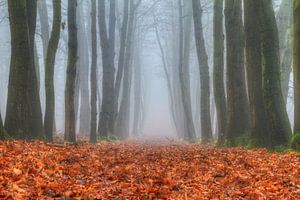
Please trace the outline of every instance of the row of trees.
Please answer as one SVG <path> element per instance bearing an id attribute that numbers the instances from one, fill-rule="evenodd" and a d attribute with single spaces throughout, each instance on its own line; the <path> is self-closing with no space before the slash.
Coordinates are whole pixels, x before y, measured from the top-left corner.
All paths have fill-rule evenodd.
<path id="1" fill-rule="evenodd" d="M 63 8 L 64 1 L 52 0 L 53 15 L 51 35 L 49 29 L 47 15 L 42 15 L 47 9 L 47 1 L 7 0 L 8 6 L 11 35 L 11 61 L 6 115 L 4 125 L 0 123 L 1 130 L 5 129 L 10 136 L 24 139 L 45 138 L 52 141 L 55 128 L 55 117 L 54 67 L 60 38 L 67 42 L 68 55 L 66 74 L 65 97 L 65 141 L 76 142 L 76 122 L 80 120 L 80 132 L 89 132 L 91 142 L 96 142 L 98 136 L 114 136 L 125 139 L 140 132 L 143 103 L 140 52 L 144 34 L 152 31 L 157 42 L 169 95 L 171 114 L 178 137 L 191 141 L 195 140 L 199 131 L 203 143 L 213 140 L 213 133 L 217 132 L 218 144 L 231 146 L 246 145 L 271 148 L 288 144 L 292 133 L 298 133 L 300 128 L 299 57 L 299 0 L 282 0 L 276 15 L 273 0 L 213 0 L 212 32 L 208 27 L 211 22 L 206 13 L 211 1 L 203 0 L 148 2 L 145 10 L 138 13 L 142 0 L 116 0 L 92 0 L 87 4 L 69 0 L 66 12 Z M 35 39 L 38 9 L 41 22 L 41 31 L 45 61 L 45 79 L 46 103 L 44 119 L 42 112 L 39 92 L 40 82 L 37 69 Z M 286 110 L 292 67 L 294 78 L 294 131 L 292 131 Z M 87 18 L 83 18 L 84 5 L 88 5 L 91 13 Z M 68 32 L 67 37 L 62 36 L 61 31 L 66 25 Z M 194 79 L 193 60 L 196 64 L 198 74 Z M 67 24 L 61 20 L 63 14 L 67 12 Z M 147 23 L 140 21 L 147 14 Z M 213 41 L 207 41 L 210 33 L 213 37 Z M 102 70 L 96 68 L 101 61 Z M 98 75 L 98 71 L 102 71 L 102 76 Z M 191 83 L 195 79 L 197 83 Z"/>
<path id="2" fill-rule="evenodd" d="M 67 61 L 65 95 L 65 129 L 64 140 L 71 142 L 76 142 L 76 125 L 78 109 L 78 95 L 81 94 L 81 104 L 87 104 L 80 107 L 80 120 L 85 121 L 84 128 L 80 127 L 85 133 L 90 132 L 90 142 L 97 142 L 97 135 L 125 138 L 129 137 L 129 119 L 132 78 L 132 72 L 138 73 L 134 76 L 135 84 L 135 118 L 134 123 L 136 135 L 141 119 L 141 108 L 142 102 L 140 87 L 141 83 L 138 78 L 140 72 L 133 68 L 139 55 L 133 51 L 138 46 L 134 39 L 137 35 L 136 20 L 137 22 L 136 12 L 142 0 L 129 0 L 119 3 L 123 8 L 122 18 L 116 15 L 116 0 L 109 1 L 109 9 L 106 9 L 107 1 L 103 0 L 93 0 L 89 3 L 91 12 L 90 19 L 90 27 L 86 26 L 86 21 L 82 20 L 84 7 L 84 2 L 68 0 L 66 12 L 62 6 L 65 1 L 57 0 L 52 1 L 53 16 L 52 21 L 52 30 L 50 35 L 49 21 L 47 9 L 49 2 L 42 0 L 37 1 L 25 0 L 7 0 L 11 38 L 11 61 L 8 88 L 7 108 L 4 126 L 1 119 L 1 133 L 5 132 L 11 137 L 19 139 L 46 139 L 52 142 L 55 129 L 55 100 L 54 73 L 56 57 L 60 39 L 66 39 L 61 34 L 61 30 L 67 29 Z M 37 19 L 37 12 L 40 19 L 45 68 L 45 86 L 39 86 L 39 68 L 35 53 L 36 49 L 35 42 Z M 98 73 L 98 49 L 102 56 L 102 91 L 100 92 Z M 43 118 L 39 91 L 39 87 L 45 87 L 45 113 Z M 122 21 L 120 31 L 116 25 L 117 19 Z M 67 22 L 62 21 L 62 15 L 67 12 Z M 115 38 L 118 30 L 121 38 Z M 89 28 L 90 33 L 86 32 L 85 28 Z M 90 37 L 90 45 L 86 38 Z M 114 67 L 117 62 L 118 68 Z M 80 87 L 78 81 L 81 80 Z M 98 105 L 102 106 L 98 110 Z"/>
<path id="3" fill-rule="evenodd" d="M 246 145 L 274 148 L 281 145 L 285 146 L 289 143 L 292 132 L 286 109 L 292 68 L 294 65 L 295 121 L 294 133 L 298 133 L 299 111 L 297 107 L 298 89 L 297 72 L 299 53 L 297 49 L 299 33 L 297 26 L 299 22 L 297 11 L 297 0 L 282 0 L 276 15 L 273 0 L 213 0 L 213 7 L 213 60 L 210 64 L 207 54 L 210 41 L 207 40 L 203 23 L 207 6 L 210 2 L 196 0 L 186 1 L 178 0 L 178 5 L 173 5 L 171 17 L 167 17 L 168 23 L 172 26 L 170 31 L 165 28 L 159 28 L 157 24 L 159 20 L 155 20 L 156 39 L 159 47 L 169 92 L 173 120 L 179 135 L 191 140 L 195 139 L 195 127 L 198 123 L 198 118 L 194 118 L 191 111 L 192 103 L 190 89 L 190 80 L 192 73 L 189 72 L 189 52 L 195 52 L 199 66 L 200 94 L 199 104 L 200 110 L 200 125 L 201 139 L 204 143 L 213 139 L 213 131 L 217 132 L 218 144 L 231 146 Z M 190 50 L 190 41 L 194 41 L 196 50 Z M 161 32 L 171 34 L 167 39 L 163 39 Z M 174 26 L 176 18 L 179 18 L 178 26 Z M 194 38 L 189 37 L 194 28 Z M 217 120 L 213 120 L 214 108 Z M 163 40 L 167 41 L 167 45 L 163 46 Z M 211 74 L 209 64 L 213 65 Z M 178 69 L 171 69 L 177 65 Z M 294 57 L 292 60 L 292 52 L 294 52 Z M 194 22 L 194 27 L 189 23 Z M 173 51 L 179 48 L 179 52 Z"/>

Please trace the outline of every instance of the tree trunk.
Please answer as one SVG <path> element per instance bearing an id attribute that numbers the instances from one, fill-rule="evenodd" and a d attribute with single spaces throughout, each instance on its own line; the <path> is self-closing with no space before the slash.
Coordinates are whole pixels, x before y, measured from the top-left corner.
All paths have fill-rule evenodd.
<path id="1" fill-rule="evenodd" d="M 115 88 L 114 109 L 115 118 L 116 118 L 118 110 L 119 104 L 119 100 L 121 84 L 123 75 L 124 67 L 125 54 L 127 38 L 128 25 L 129 15 L 129 0 L 124 0 L 123 20 L 122 23 L 120 41 L 120 46 L 118 62 L 118 66 L 115 84 Z"/>
<path id="2" fill-rule="evenodd" d="M 249 127 L 249 107 L 248 103 L 245 79 L 244 56 L 244 43 L 242 9 L 242 1 L 238 0 L 225 0 L 225 25 L 226 29 L 227 61 L 227 117 L 226 138 L 225 138 L 227 145 L 232 146 L 241 145 L 237 143 L 241 138 L 247 134 Z"/>
<path id="3" fill-rule="evenodd" d="M 96 5 L 96 0 L 92 0 L 91 9 L 91 16 L 92 20 L 91 25 L 91 29 L 92 49 L 91 72 L 90 73 L 90 84 L 91 90 L 90 88 L 91 94 L 91 113 L 90 142 L 95 143 L 97 142 L 97 89 L 97 39 L 96 16 L 97 12 Z"/>
<path id="4" fill-rule="evenodd" d="M 38 12 L 40 21 L 41 29 L 41 33 L 43 52 L 44 60 L 46 60 L 47 53 L 48 49 L 49 37 L 50 30 L 49 25 L 48 13 L 46 0 L 37 0 Z"/>
<path id="5" fill-rule="evenodd" d="M 100 36 L 102 55 L 103 74 L 102 83 L 102 103 L 98 131 L 102 136 L 106 137 L 113 134 L 114 120 L 114 70 L 115 72 L 114 65 L 114 47 L 110 46 L 115 43 L 110 40 L 114 40 L 114 36 L 107 34 L 106 22 L 105 17 L 105 0 L 100 0 L 98 4 L 98 9 L 99 15 L 98 19 Z M 113 19 L 110 19 L 109 26 L 114 26 L 109 28 L 109 33 L 115 33 L 110 29 L 115 29 L 115 23 L 112 22 Z M 111 13 L 115 8 L 110 10 Z M 112 7 L 112 2 L 110 2 Z"/>
<path id="6" fill-rule="evenodd" d="M 285 102 L 286 104 L 287 102 L 288 94 L 289 90 L 290 76 L 292 69 L 291 64 L 292 66 L 292 55 L 291 34 L 291 30 L 290 30 L 292 22 L 291 17 L 292 5 L 292 1 L 294 0 L 284 0 L 283 2 L 282 0 L 277 16 L 277 20 L 279 39 L 280 58 L 281 76 L 282 91 Z"/>
<path id="7" fill-rule="evenodd" d="M 130 121 L 130 102 L 131 80 L 131 74 L 132 68 L 131 64 L 133 47 L 134 31 L 135 8 L 134 4 L 134 0 L 130 0 L 130 10 L 128 26 L 127 39 L 125 55 L 124 66 L 123 84 L 122 93 L 119 112 L 117 117 L 116 128 L 117 133 L 121 138 L 125 139 L 129 137 Z"/>
<path id="8" fill-rule="evenodd" d="M 245 30 L 246 52 L 246 64 L 248 83 L 249 98 L 251 118 L 251 123 L 250 138 L 251 146 L 258 147 L 268 147 L 269 138 L 266 112 L 263 95 L 262 70 L 262 59 L 261 38 L 259 26 L 259 17 L 257 14 L 257 10 L 259 10 L 259 2 L 262 0 L 244 0 L 244 10 Z"/>
<path id="9" fill-rule="evenodd" d="M 80 97 L 79 114 L 78 123 L 79 121 L 79 133 L 83 135 L 87 135 L 90 131 L 90 114 L 91 110 L 90 105 L 90 101 L 89 96 L 90 98 L 89 89 L 89 50 L 87 36 L 86 29 L 83 12 L 84 6 L 80 3 L 80 5 L 77 10 L 78 16 L 77 15 L 78 27 L 78 62 L 78 69 Z"/>
<path id="10" fill-rule="evenodd" d="M 61 0 L 53 0 L 53 22 L 51 36 L 49 42 L 46 59 L 45 76 L 46 101 L 46 105 L 44 122 L 45 132 L 46 137 L 49 141 L 53 141 L 53 128 L 55 116 L 55 102 L 54 79 L 54 74 L 55 60 L 59 42 L 60 36 L 61 14 Z"/>
<path id="11" fill-rule="evenodd" d="M 188 91 L 190 87 L 187 80 L 185 79 L 184 72 L 184 37 L 183 20 L 182 1 L 178 0 L 179 18 L 179 61 L 178 65 L 179 73 L 180 85 L 182 102 L 183 106 L 184 113 L 185 139 L 193 141 L 196 137 L 195 131 L 192 114 L 191 107 L 190 95 Z"/>
<path id="12" fill-rule="evenodd" d="M 74 95 L 75 91 L 76 69 L 77 55 L 78 47 L 77 34 L 76 17 L 76 13 L 77 1 L 72 0 L 68 0 L 68 39 L 69 37 L 68 46 L 68 61 L 67 72 L 65 92 L 65 134 L 64 139 L 69 142 L 76 142 L 76 129 L 75 110 L 74 106 L 75 102 Z"/>
<path id="13" fill-rule="evenodd" d="M 280 65 L 279 42 L 278 33 L 275 16 L 271 0 L 261 0 L 260 3 L 260 17 L 262 36 L 262 48 L 264 64 L 263 67 L 263 86 L 265 102 L 270 128 L 269 132 L 270 134 L 272 147 L 283 145 L 287 145 L 291 134 L 291 128 L 289 123 L 288 116 L 286 110 L 284 101 L 281 90 L 280 73 Z"/>
<path id="14" fill-rule="evenodd" d="M 226 120 L 227 122 L 226 109 L 226 98 L 224 80 L 224 45 L 223 22 L 223 0 L 214 0 L 214 17 L 213 21 L 214 25 L 213 31 L 214 43 L 214 55 L 213 78 L 214 94 L 216 107 L 218 127 L 218 144 L 222 144 L 225 142 Z"/>
<path id="15" fill-rule="evenodd" d="M 24 139 L 43 138 L 43 129 L 41 108 L 34 59 L 34 41 L 36 22 L 36 1 L 31 1 L 27 0 L 17 1 L 9 0 L 8 4 L 10 24 L 11 34 L 11 63 L 9 79 L 8 94 L 5 127 L 9 134 L 10 134 L 16 138 Z"/>
<path id="16" fill-rule="evenodd" d="M 296 134 L 300 132 L 300 0 L 294 0 L 293 10 L 294 30 L 294 38 L 293 55 L 294 61 L 293 59 L 294 73 L 294 108 L 294 133 Z"/>
<path id="17" fill-rule="evenodd" d="M 200 115 L 201 123 L 201 137 L 203 143 L 207 142 L 212 139 L 211 117 L 210 112 L 210 85 L 209 74 L 208 57 L 206 51 L 205 44 L 202 27 L 202 9 L 201 4 L 199 0 L 193 0 L 193 7 L 194 25 L 195 37 L 197 52 L 199 66 L 201 87 L 201 101 L 200 99 L 201 107 L 201 111 Z"/>

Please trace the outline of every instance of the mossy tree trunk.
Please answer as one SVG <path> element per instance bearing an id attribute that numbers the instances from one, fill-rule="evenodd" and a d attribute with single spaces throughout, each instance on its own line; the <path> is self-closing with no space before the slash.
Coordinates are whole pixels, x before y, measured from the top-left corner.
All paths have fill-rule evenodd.
<path id="1" fill-rule="evenodd" d="M 225 18 L 226 38 L 227 54 L 226 56 L 227 62 L 227 124 L 225 138 L 227 145 L 232 146 L 239 145 L 238 140 L 246 135 L 249 130 L 249 106 L 247 96 L 245 76 L 244 57 L 244 36 L 242 12 L 242 0 L 225 0 Z"/>
<path id="2" fill-rule="evenodd" d="M 209 74 L 208 57 L 206 51 L 204 38 L 202 26 L 202 9 L 201 4 L 199 0 L 193 0 L 192 2 L 193 11 L 195 39 L 196 43 L 197 53 L 199 66 L 201 87 L 201 96 L 200 105 L 201 109 L 200 113 L 201 117 L 200 116 L 201 122 L 201 137 L 203 143 L 207 142 L 212 139 L 211 117 L 210 112 L 210 85 Z"/>
<path id="3" fill-rule="evenodd" d="M 224 44 L 223 21 L 223 0 L 214 0 L 214 15 L 213 20 L 214 26 L 213 24 L 214 49 L 214 53 L 213 80 L 214 94 L 216 107 L 218 126 L 218 144 L 223 144 L 224 143 L 226 127 L 226 118 L 227 120 L 226 111 L 226 98 L 224 80 Z"/>
<path id="4" fill-rule="evenodd" d="M 46 104 L 44 121 L 45 133 L 46 137 L 49 141 L 53 141 L 53 127 L 55 116 L 55 102 L 54 79 L 54 70 L 56 54 L 57 52 L 60 35 L 61 15 L 61 0 L 53 0 L 53 19 L 52 30 L 50 38 L 48 45 L 46 60 L 45 67 L 45 84 L 46 100 Z"/>
<path id="5" fill-rule="evenodd" d="M 91 68 L 90 74 L 90 78 L 91 104 L 91 115 L 90 136 L 90 142 L 95 143 L 97 142 L 97 89 L 97 81 L 97 32 L 96 23 L 97 19 L 96 14 L 97 16 L 96 0 L 91 0 L 91 28 L 92 51 Z"/>
<path id="6" fill-rule="evenodd" d="M 78 48 L 77 33 L 76 16 L 76 12 L 77 2 L 74 0 L 68 0 L 68 39 L 69 37 L 68 46 L 68 61 L 67 72 L 65 92 L 65 132 L 64 139 L 69 142 L 76 142 L 76 128 L 75 107 L 75 92 L 76 70 L 77 54 Z"/>
<path id="7" fill-rule="evenodd" d="M 13 137 L 21 139 L 28 139 L 43 138 L 43 128 L 41 107 L 34 58 L 34 43 L 36 23 L 36 18 L 37 8 L 36 1 L 24 0 L 19 1 L 9 0 L 8 5 L 11 34 L 11 64 L 10 68 L 8 92 L 5 128 Z"/>
<path id="8" fill-rule="evenodd" d="M 294 0 L 293 5 L 293 9 L 294 29 L 294 35 L 293 52 L 293 56 L 294 76 L 294 110 L 294 132 L 295 134 L 300 132 L 300 0 Z"/>
<path id="9" fill-rule="evenodd" d="M 259 15 L 260 17 L 260 24 L 262 40 L 263 66 L 263 85 L 265 104 L 270 127 L 269 131 L 271 139 L 271 146 L 273 147 L 283 145 L 287 145 L 291 134 L 291 128 L 289 123 L 288 116 L 286 111 L 284 99 L 281 91 L 280 70 L 280 64 L 279 41 L 278 32 L 273 5 L 271 0 L 261 0 L 259 5 L 260 9 Z"/>
<path id="10" fill-rule="evenodd" d="M 256 14 L 259 9 L 259 2 L 262 0 L 244 0 L 244 14 L 245 30 L 246 52 L 246 64 L 248 83 L 248 90 L 250 106 L 251 120 L 250 141 L 252 146 L 259 147 L 268 147 L 269 138 L 267 118 L 263 94 L 262 59 L 261 36 L 259 26 L 259 16 Z"/>

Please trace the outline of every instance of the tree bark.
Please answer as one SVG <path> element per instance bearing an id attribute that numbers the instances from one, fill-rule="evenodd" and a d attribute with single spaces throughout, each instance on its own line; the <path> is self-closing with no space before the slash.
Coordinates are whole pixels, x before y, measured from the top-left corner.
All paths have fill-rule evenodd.
<path id="1" fill-rule="evenodd" d="M 261 0 L 260 3 L 260 17 L 262 36 L 262 48 L 264 64 L 263 67 L 263 86 L 265 102 L 270 128 L 269 132 L 271 139 L 271 146 L 273 147 L 283 145 L 287 145 L 289 141 L 289 137 L 291 136 L 291 128 L 289 123 L 288 116 L 286 111 L 285 104 L 281 90 L 280 73 L 280 63 L 279 42 L 278 33 L 274 11 L 272 1 L 270 0 Z"/>
<path id="2" fill-rule="evenodd" d="M 5 127 L 9 134 L 16 138 L 24 139 L 43 138 L 43 129 L 41 107 L 34 60 L 34 41 L 36 22 L 36 1 L 31 1 L 27 0 L 17 1 L 9 0 L 8 5 L 11 34 L 11 62 L 9 80 L 7 105 Z"/>
<path id="3" fill-rule="evenodd" d="M 128 29 L 129 11 L 129 0 L 124 0 L 123 18 L 121 30 L 120 42 L 120 46 L 118 62 L 118 66 L 116 78 L 115 83 L 115 96 L 114 100 L 115 100 L 114 105 L 114 109 L 115 119 L 116 117 L 118 112 L 119 102 L 120 91 L 121 85 L 124 69 L 125 52 L 126 48 L 127 36 Z"/>
<path id="4" fill-rule="evenodd" d="M 55 122 L 54 123 L 55 115 L 55 102 L 54 79 L 54 71 L 56 55 L 58 47 L 60 36 L 61 14 L 61 0 L 53 0 L 53 20 L 51 36 L 49 42 L 48 46 L 46 60 L 45 75 L 45 79 L 46 101 L 46 105 L 44 121 L 44 125 L 46 138 L 50 141 L 53 141 L 53 129 Z"/>
<path id="5" fill-rule="evenodd" d="M 202 23 L 202 9 L 201 4 L 199 0 L 193 0 L 193 7 L 194 25 L 195 37 L 197 52 L 199 67 L 200 74 L 201 94 L 201 101 L 200 99 L 201 107 L 201 111 L 200 115 L 201 123 L 201 137 L 203 143 L 207 142 L 212 139 L 211 117 L 210 112 L 210 85 L 209 74 L 208 57 L 206 51 L 204 38 L 203 34 Z"/>
<path id="6" fill-rule="evenodd" d="M 178 0 L 179 18 L 179 61 L 178 65 L 179 73 L 180 85 L 182 102 L 183 106 L 184 113 L 185 135 L 185 139 L 193 141 L 196 137 L 195 131 L 192 114 L 191 107 L 190 95 L 187 91 L 189 90 L 190 86 L 186 80 L 184 74 L 184 37 L 183 20 L 182 1 Z"/>
<path id="7" fill-rule="evenodd" d="M 296 134 L 300 132 L 300 0 L 294 0 L 293 5 L 294 35 L 293 57 L 294 75 L 294 125 L 294 133 Z"/>
<path id="8" fill-rule="evenodd" d="M 100 0 L 98 4 L 98 13 L 99 11 L 98 19 L 100 36 L 102 55 L 103 74 L 102 83 L 102 103 L 98 130 L 99 134 L 105 137 L 113 134 L 114 130 L 114 71 L 115 73 L 114 64 L 114 47 L 111 47 L 114 36 L 108 35 L 106 26 L 105 13 L 105 0 Z M 115 29 L 115 23 L 112 22 L 110 18 L 109 26 L 114 26 L 109 28 L 109 33 L 114 32 L 110 29 Z"/>
<path id="9" fill-rule="evenodd" d="M 227 56 L 227 117 L 226 138 L 225 138 L 227 145 L 232 146 L 240 145 L 239 141 L 243 136 L 247 135 L 249 128 L 249 108 L 247 96 L 245 75 L 244 60 L 244 42 L 242 14 L 242 1 L 238 0 L 225 0 L 225 22 L 226 34 Z"/>
<path id="10" fill-rule="evenodd" d="M 214 0 L 214 17 L 213 21 L 214 25 L 213 31 L 214 43 L 214 53 L 213 80 L 214 94 L 216 107 L 218 127 L 218 144 L 222 144 L 225 142 L 226 120 L 227 122 L 226 109 L 226 98 L 224 80 L 224 44 L 223 21 L 223 0 Z"/>
<path id="11" fill-rule="evenodd" d="M 131 80 L 131 76 L 132 68 L 131 63 L 133 50 L 134 32 L 134 27 L 135 11 L 134 0 L 130 0 L 130 11 L 128 25 L 127 39 L 124 64 L 124 69 L 122 94 L 118 116 L 117 115 L 116 129 L 118 136 L 124 139 L 128 138 L 130 134 L 129 132 L 130 118 L 130 102 Z"/>
<path id="12" fill-rule="evenodd" d="M 68 39 L 69 37 L 68 46 L 68 59 L 67 74 L 65 92 L 65 132 L 64 139 L 69 142 L 76 142 L 76 129 L 75 110 L 74 106 L 75 102 L 74 96 L 75 90 L 76 68 L 77 57 L 78 45 L 77 36 L 76 13 L 77 1 L 72 0 L 68 0 Z"/>
<path id="13" fill-rule="evenodd" d="M 244 12 L 245 30 L 246 52 L 246 64 L 248 83 L 248 89 L 250 108 L 251 117 L 251 121 L 250 140 L 251 146 L 258 147 L 268 147 L 269 139 L 269 131 L 267 119 L 266 110 L 264 102 L 262 83 L 263 78 L 262 75 L 262 57 L 261 40 L 261 36 L 259 26 L 259 17 L 257 14 L 257 10 L 259 10 L 259 2 L 262 0 L 244 0 Z"/>
<path id="14" fill-rule="evenodd" d="M 92 54 L 90 78 L 91 104 L 91 115 L 90 142 L 95 143 L 97 142 L 97 89 L 97 39 L 97 32 L 96 23 L 97 17 L 96 19 L 97 10 L 96 6 L 97 6 L 96 0 L 90 0 L 92 1 L 91 8 L 91 18 L 92 20 L 91 25 L 91 29 L 92 49 Z"/>

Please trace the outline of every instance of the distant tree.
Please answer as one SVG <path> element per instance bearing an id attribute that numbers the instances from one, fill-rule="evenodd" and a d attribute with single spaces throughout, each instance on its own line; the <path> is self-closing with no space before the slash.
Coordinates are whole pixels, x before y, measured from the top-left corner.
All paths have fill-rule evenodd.
<path id="1" fill-rule="evenodd" d="M 123 77 L 122 94 L 120 102 L 120 108 L 117 116 L 116 127 L 116 132 L 121 138 L 125 139 L 129 137 L 130 125 L 130 100 L 132 73 L 132 58 L 134 43 L 134 36 L 135 30 L 134 32 L 135 8 L 135 2 L 134 0 L 130 0 L 129 11 L 129 16 L 127 38 L 125 54 Z"/>
<path id="2" fill-rule="evenodd" d="M 293 5 L 293 10 L 294 30 L 294 37 L 293 56 L 294 76 L 294 102 L 295 106 L 294 115 L 294 132 L 295 134 L 300 132 L 300 0 L 294 0 Z"/>
<path id="3" fill-rule="evenodd" d="M 269 122 L 269 130 L 271 141 L 271 146 L 273 147 L 288 144 L 289 138 L 291 135 L 291 128 L 289 122 L 288 116 L 286 111 L 284 99 L 281 91 L 280 70 L 280 64 L 279 41 L 278 32 L 273 5 L 271 0 L 261 0 L 260 3 L 260 11 L 259 13 L 261 25 L 262 43 L 263 67 L 263 84 L 264 96 L 267 113 L 267 118 Z"/>
<path id="4" fill-rule="evenodd" d="M 288 94 L 289 90 L 290 76 L 292 69 L 292 38 L 291 32 L 292 18 L 292 4 L 293 0 L 285 0 L 281 2 L 276 18 L 277 20 L 279 39 L 280 61 L 281 80 L 283 97 L 284 97 L 285 103 L 287 102 Z"/>
<path id="5" fill-rule="evenodd" d="M 224 143 L 226 127 L 226 118 L 227 120 L 226 111 L 226 98 L 224 80 L 224 44 L 223 21 L 223 6 L 224 0 L 214 0 L 214 17 L 213 21 L 214 25 L 213 29 L 214 45 L 214 52 L 213 80 L 214 94 L 216 107 L 218 126 L 218 143 L 222 144 Z"/>
<path id="6" fill-rule="evenodd" d="M 16 138 L 24 139 L 43 138 L 44 134 L 42 121 L 42 116 L 38 84 L 34 58 L 34 43 L 36 23 L 37 6 L 36 1 L 24 0 L 17 1 L 9 0 L 8 2 L 8 6 L 11 34 L 11 62 L 9 78 L 8 92 L 5 128 L 9 134 Z"/>
<path id="7" fill-rule="evenodd" d="M 210 114 L 210 84 L 209 71 L 208 58 L 204 38 L 202 26 L 202 9 L 201 4 L 199 0 L 192 0 L 193 5 L 194 27 L 196 44 L 198 59 L 200 75 L 201 94 L 201 98 L 200 102 L 201 106 L 200 116 L 201 122 L 201 138 L 203 142 L 207 142 L 212 139 L 211 117 Z M 221 65 L 217 67 L 222 67 Z M 222 35 L 222 30 L 221 33 Z"/>
<path id="8" fill-rule="evenodd" d="M 53 0 L 53 19 L 51 36 L 47 47 L 48 47 L 46 56 L 45 71 L 45 79 L 46 101 L 46 105 L 44 121 L 45 134 L 47 139 L 51 141 L 53 141 L 53 127 L 55 116 L 55 102 L 54 79 L 54 72 L 55 60 L 58 47 L 58 45 L 60 37 L 61 17 L 61 0 Z"/>
<path id="9" fill-rule="evenodd" d="M 190 87 L 189 83 L 190 83 L 188 79 L 187 81 L 188 76 L 189 75 L 185 76 L 185 72 L 184 65 L 184 47 L 185 43 L 184 38 L 184 34 L 183 9 L 182 0 L 178 0 L 178 8 L 179 14 L 178 18 L 179 22 L 179 35 L 178 64 L 178 69 L 180 84 L 181 95 L 183 110 L 183 115 L 185 131 L 184 136 L 185 134 L 185 139 L 190 140 L 194 140 L 196 137 L 195 129 L 193 121 L 191 106 Z"/>
<path id="10" fill-rule="evenodd" d="M 0 138 L 1 140 L 1 135 L 4 129 L 3 124 L 2 117 L 1 116 L 1 112 L 0 115 Z"/>
<path id="11" fill-rule="evenodd" d="M 44 59 L 46 59 L 48 47 L 48 45 L 50 37 L 50 30 L 48 13 L 47 4 L 46 0 L 37 0 L 38 11 L 40 23 L 41 29 L 41 33 L 43 53 Z"/>
<path id="12" fill-rule="evenodd" d="M 76 0 L 68 0 L 68 40 L 69 38 L 68 45 L 68 61 L 67 72 L 65 92 L 65 132 L 64 139 L 69 142 L 76 142 L 76 126 L 74 100 L 76 72 L 77 53 L 78 49 L 77 32 L 76 17 L 76 10 L 77 4 Z"/>
<path id="13" fill-rule="evenodd" d="M 263 91 L 263 75 L 261 39 L 261 30 L 259 29 L 260 25 L 259 16 L 256 12 L 260 9 L 259 4 L 260 0 L 244 0 L 244 19 L 245 27 L 246 61 L 247 76 L 248 82 L 247 84 L 249 97 L 251 118 L 250 141 L 251 145 L 257 147 L 267 147 L 269 142 L 269 131 L 267 119 L 266 110 L 264 102 Z"/>
<path id="14" fill-rule="evenodd" d="M 91 53 L 92 53 L 91 67 L 90 76 L 90 81 L 91 101 L 91 119 L 90 138 L 90 142 L 94 143 L 97 142 L 97 90 L 98 92 L 97 85 L 97 32 L 96 23 L 97 19 L 96 14 L 97 16 L 97 10 L 96 6 L 97 6 L 96 0 L 91 0 L 91 31 L 92 49 Z"/>
<path id="15" fill-rule="evenodd" d="M 238 0 L 225 0 L 225 18 L 226 38 L 227 56 L 226 54 L 227 66 L 227 117 L 226 138 L 227 145 L 234 146 L 239 145 L 237 140 L 247 134 L 249 127 L 249 108 L 246 87 L 245 73 L 244 60 L 244 32 L 243 28 L 242 7 L 242 1 Z"/>

